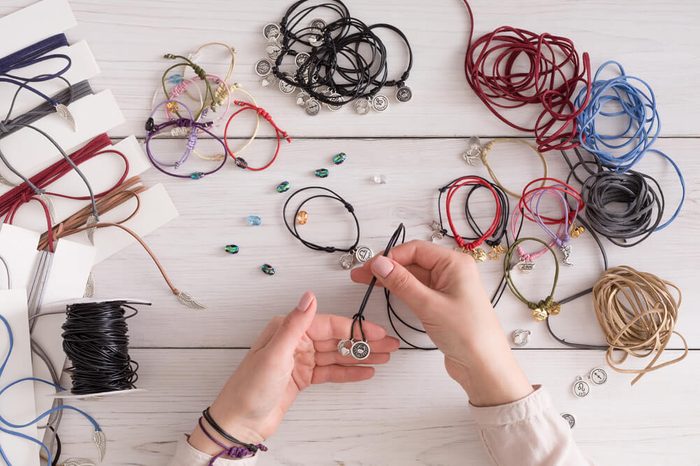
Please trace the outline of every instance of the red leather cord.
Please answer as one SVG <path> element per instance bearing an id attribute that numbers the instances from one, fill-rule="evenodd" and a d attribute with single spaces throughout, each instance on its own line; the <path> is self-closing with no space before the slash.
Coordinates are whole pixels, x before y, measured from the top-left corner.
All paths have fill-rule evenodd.
<path id="1" fill-rule="evenodd" d="M 581 194 L 574 188 L 568 184 L 558 179 L 546 177 L 547 178 L 538 178 L 531 181 L 525 186 L 518 204 L 518 208 L 529 221 L 536 221 L 532 215 L 534 214 L 529 205 L 528 199 L 540 191 L 545 190 L 552 190 L 560 192 L 575 199 L 579 205 L 579 209 L 569 209 L 568 220 L 569 223 L 573 222 L 578 212 L 583 210 L 585 204 Z M 568 219 L 563 217 L 555 218 L 546 216 L 539 214 L 539 217 L 545 225 L 555 225 L 563 223 Z M 542 185 L 533 187 L 536 183 L 543 183 Z"/>
<path id="2" fill-rule="evenodd" d="M 503 207 L 501 204 L 501 200 L 493 186 L 485 180 L 479 177 L 473 176 L 466 176 L 456 180 L 448 186 L 447 191 L 445 205 L 446 214 L 449 225 L 455 240 L 460 247 L 468 251 L 471 251 L 482 245 L 494 232 L 498 226 L 500 220 Z M 455 227 L 451 212 L 451 202 L 456 192 L 462 187 L 480 185 L 486 187 L 493 196 L 496 207 L 496 211 L 494 215 L 494 220 L 487 230 L 477 239 L 469 243 L 466 243 Z"/>
<path id="3" fill-rule="evenodd" d="M 591 69 L 589 54 L 584 52 L 580 60 L 572 40 L 546 33 L 538 34 L 519 28 L 503 26 L 474 40 L 474 17 L 468 1 L 463 0 L 468 12 L 470 25 L 469 39 L 465 56 L 465 74 L 468 84 L 490 111 L 503 122 L 518 130 L 534 133 L 539 152 L 570 149 L 578 146 L 576 117 L 585 107 L 590 99 L 591 87 Z M 511 121 L 506 115 L 508 110 L 522 107 L 536 107 L 539 112 L 533 127 Z M 587 90 L 584 104 L 576 111 L 572 99 L 578 83 L 583 83 Z"/>
<path id="4" fill-rule="evenodd" d="M 275 161 L 279 153 L 282 139 L 286 139 L 289 144 L 292 140 L 285 131 L 278 127 L 268 112 L 264 109 L 248 102 L 235 100 L 233 103 L 241 108 L 232 114 L 229 118 L 225 126 L 224 133 L 224 141 L 228 154 L 236 161 L 237 157 L 230 148 L 228 142 L 228 131 L 233 119 L 241 113 L 248 110 L 253 110 L 266 120 L 271 125 L 275 131 L 275 135 L 277 140 L 277 145 L 274 153 L 271 159 L 264 165 L 260 167 L 252 167 L 246 164 L 243 168 L 253 171 L 261 171 L 270 167 Z"/>

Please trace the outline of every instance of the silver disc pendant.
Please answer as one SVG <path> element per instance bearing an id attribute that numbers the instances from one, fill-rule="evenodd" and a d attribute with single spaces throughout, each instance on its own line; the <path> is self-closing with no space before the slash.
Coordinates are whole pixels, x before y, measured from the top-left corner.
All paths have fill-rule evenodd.
<path id="1" fill-rule="evenodd" d="M 306 101 L 305 106 L 305 110 L 308 115 L 314 116 L 319 114 L 321 107 L 321 106 L 318 100 L 314 98 L 310 98 Z"/>
<path id="2" fill-rule="evenodd" d="M 311 21 L 310 26 L 313 28 L 321 31 L 325 29 L 327 25 L 325 21 L 324 20 L 319 18 L 316 18 Z"/>
<path id="3" fill-rule="evenodd" d="M 359 341 L 354 341 L 350 349 L 350 352 L 353 358 L 357 360 L 364 360 L 368 358 L 371 352 L 369 344 L 366 342 L 361 340 Z"/>
<path id="4" fill-rule="evenodd" d="M 349 356 L 350 354 L 350 347 L 352 346 L 352 342 L 350 340 L 344 339 L 339 341 L 337 348 L 338 352 L 343 356 Z"/>
<path id="5" fill-rule="evenodd" d="M 340 103 L 340 98 L 341 98 L 340 94 L 335 93 L 335 92 L 330 91 L 326 94 L 329 99 L 333 101 L 339 102 L 334 104 L 330 103 L 325 103 L 325 105 L 328 109 L 332 111 L 336 111 L 340 109 L 343 105 Z"/>
<path id="6" fill-rule="evenodd" d="M 355 258 L 354 254 L 351 252 L 349 252 L 344 254 L 340 257 L 339 262 L 340 265 L 343 269 L 348 270 L 352 268 L 354 264 Z"/>
<path id="7" fill-rule="evenodd" d="M 301 67 L 302 66 L 307 62 L 310 57 L 309 53 L 303 52 L 299 52 L 295 57 L 295 63 L 297 67 Z"/>
<path id="8" fill-rule="evenodd" d="M 396 92 L 396 99 L 400 102 L 407 102 L 411 100 L 412 96 L 412 90 L 407 86 L 403 85 L 398 88 Z"/>
<path id="9" fill-rule="evenodd" d="M 281 53 L 282 50 L 280 46 L 276 44 L 271 44 L 267 46 L 265 50 L 267 55 L 270 59 L 275 60 L 278 58 Z"/>
<path id="10" fill-rule="evenodd" d="M 574 416 L 570 414 L 566 413 L 562 413 L 561 416 L 564 420 L 566 420 L 571 430 L 572 429 L 573 429 L 575 425 L 576 422 Z"/>
<path id="11" fill-rule="evenodd" d="M 364 263 L 370 260 L 374 255 L 372 249 L 366 246 L 359 246 L 355 251 L 354 255 L 356 260 L 361 263 Z"/>
<path id="12" fill-rule="evenodd" d="M 579 376 L 576 380 L 572 386 L 572 391 L 575 396 L 579 398 L 583 398 L 589 395 L 590 391 L 590 385 L 584 380 Z"/>
<path id="13" fill-rule="evenodd" d="M 389 103 L 389 99 L 385 96 L 381 94 L 376 94 L 372 99 L 372 107 L 375 111 L 382 112 L 388 109 Z"/>
<path id="14" fill-rule="evenodd" d="M 356 113 L 361 115 L 365 115 L 369 113 L 371 106 L 369 99 L 365 98 L 357 98 L 353 103 L 353 107 Z"/>
<path id="15" fill-rule="evenodd" d="M 599 385 L 605 384 L 608 378 L 607 372 L 601 368 L 594 368 L 589 374 L 589 378 L 594 384 Z"/>
<path id="16" fill-rule="evenodd" d="M 255 63 L 255 72 L 258 76 L 263 77 L 268 76 L 271 72 L 273 65 L 269 59 L 264 58 Z"/>
<path id="17" fill-rule="evenodd" d="M 274 23 L 269 23 L 264 26 L 263 31 L 263 36 L 268 40 L 276 40 L 281 34 L 281 29 L 279 25 Z"/>
<path id="18" fill-rule="evenodd" d="M 296 88 L 295 86 L 281 79 L 280 78 L 279 84 L 278 86 L 280 91 L 285 94 L 291 94 L 295 92 Z"/>

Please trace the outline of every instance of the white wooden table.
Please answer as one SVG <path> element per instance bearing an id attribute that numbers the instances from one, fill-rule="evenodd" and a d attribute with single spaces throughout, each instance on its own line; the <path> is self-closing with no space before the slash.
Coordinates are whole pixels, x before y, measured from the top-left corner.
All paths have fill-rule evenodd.
<path id="1" fill-rule="evenodd" d="M 182 433 L 188 431 L 269 318 L 291 309 L 304 289 L 316 291 L 322 312 L 352 315 L 365 291 L 336 266 L 337 257 L 307 250 L 293 240 L 281 224 L 281 206 L 286 196 L 274 192 L 275 185 L 286 178 L 296 188 L 317 183 L 334 188 L 354 204 L 363 229 L 363 242 L 379 251 L 399 221 L 406 223 L 409 238 L 428 238 L 430 221 L 435 217 L 437 188 L 456 176 L 472 173 L 487 176 L 483 167 L 468 168 L 459 156 L 469 137 L 522 136 L 496 120 L 467 87 L 462 68 L 468 24 L 462 1 L 353 0 L 351 13 L 368 21 L 393 23 L 407 33 L 416 56 L 409 83 L 415 95 L 410 104 L 393 104 L 388 113 L 360 117 L 348 109 L 311 118 L 278 92 L 261 88 L 251 66 L 263 53 L 262 25 L 279 19 L 290 2 L 141 0 L 73 0 L 72 4 L 80 25 L 68 37 L 87 39 L 103 71 L 93 86 L 113 90 L 129 122 L 111 135 L 116 139 L 134 133 L 141 136 L 153 93 L 165 63 L 160 57 L 166 52 L 186 53 L 205 41 L 230 42 L 239 51 L 236 77 L 296 140 L 284 149 L 276 166 L 260 174 L 243 173 L 230 163 L 218 175 L 196 182 L 178 180 L 150 171 L 145 178 L 148 183 L 164 182 L 181 216 L 147 238 L 178 284 L 206 302 L 207 311 L 185 311 L 168 293 L 141 249 L 133 246 L 101 264 L 96 270 L 98 296 L 135 296 L 154 300 L 154 308 L 145 310 L 130 324 L 134 358 L 141 364 L 139 386 L 147 392 L 80 403 L 102 423 L 110 441 L 106 465 L 165 465 Z M 694 182 L 700 173 L 697 76 L 700 72 L 700 6 L 688 1 L 474 1 L 477 34 L 505 24 L 572 37 L 580 51 L 589 50 L 594 68 L 609 58 L 622 62 L 629 73 L 643 77 L 653 86 L 659 102 L 663 138 L 656 143 L 681 165 L 688 181 L 688 202 L 678 222 L 638 247 L 626 251 L 607 244 L 611 265 L 628 264 L 678 283 L 685 293 L 678 327 L 693 349 L 682 363 L 649 375 L 631 389 L 629 377 L 609 371 L 611 380 L 582 401 L 569 394 L 572 380 L 605 363 L 602 352 L 565 349 L 552 340 L 513 297 L 506 294 L 497 311 L 506 332 L 525 327 L 533 332 L 531 344 L 515 353 L 533 383 L 545 384 L 560 410 L 576 416 L 575 437 L 587 454 L 599 463 L 621 465 L 700 465 L 700 358 L 700 290 L 697 281 L 700 194 Z M 440 355 L 403 349 L 366 384 L 315 386 L 301 396 L 274 437 L 260 464 L 311 465 L 480 465 L 488 463 L 467 412 L 465 397 L 445 373 Z M 587 342 L 602 342 L 588 297 L 566 306 L 553 325 L 567 338 Z M 576 267 L 562 272 L 561 296 L 591 285 L 602 269 L 590 236 L 575 243 Z M 513 151 L 494 163 L 506 182 L 516 186 L 539 174 L 528 155 Z M 346 239 L 352 235 L 339 211 L 330 209 L 318 211 L 310 236 Z M 91 450 L 87 426 L 68 415 L 62 433 L 68 456 Z M 665 183 L 670 206 L 679 196 L 672 170 L 650 160 L 641 166 Z M 386 325 L 383 295 L 375 293 L 367 311 L 369 318 Z M 495 287 L 499 264 L 482 265 L 487 286 Z M 272 146 L 271 140 L 260 140 L 248 160 L 265 157 Z M 3 0 L 0 15 L 28 5 L 32 0 Z M 565 173 L 558 153 L 547 156 L 554 175 Z M 350 156 L 345 164 L 332 168 L 329 157 L 342 150 Z M 264 225 L 255 229 L 244 222 L 248 214 L 262 215 Z M 266 261 L 278 268 L 275 277 L 263 276 L 258 267 Z M 331 176 L 323 181 L 312 176 L 314 168 L 331 167 Z M 224 244 L 240 244 L 241 252 L 234 257 L 223 252 Z M 368 177 L 385 173 L 387 185 L 373 185 Z M 529 286 L 545 286 L 550 277 L 540 273 Z M 174 152 L 181 146 L 174 140 L 168 149 Z M 678 355 L 676 340 L 668 357 Z"/>

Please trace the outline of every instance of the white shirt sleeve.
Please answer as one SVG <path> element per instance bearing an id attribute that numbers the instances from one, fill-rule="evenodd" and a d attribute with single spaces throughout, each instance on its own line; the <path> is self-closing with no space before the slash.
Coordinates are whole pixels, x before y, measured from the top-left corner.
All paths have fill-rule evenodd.
<path id="1" fill-rule="evenodd" d="M 213 457 L 197 450 L 189 444 L 187 440 L 185 438 L 178 443 L 176 452 L 168 466 L 208 466 Z M 242 459 L 225 459 L 221 458 L 216 460 L 215 466 L 253 466 L 257 465 L 258 455 Z"/>

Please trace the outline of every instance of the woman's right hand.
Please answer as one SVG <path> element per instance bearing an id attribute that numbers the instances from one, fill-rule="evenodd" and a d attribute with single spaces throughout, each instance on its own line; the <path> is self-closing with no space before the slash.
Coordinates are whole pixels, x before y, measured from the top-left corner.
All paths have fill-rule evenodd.
<path id="1" fill-rule="evenodd" d="M 421 321 L 428 335 L 445 356 L 446 371 L 466 390 L 472 404 L 479 406 L 493 406 L 518 400 L 532 392 L 532 388 L 516 361 L 482 284 L 476 264 L 471 256 L 424 241 L 412 241 L 393 248 L 388 257 L 377 256 L 363 266 L 352 271 L 353 282 L 368 283 L 374 275 L 380 284 L 390 290 L 395 297 L 406 303 Z"/>

